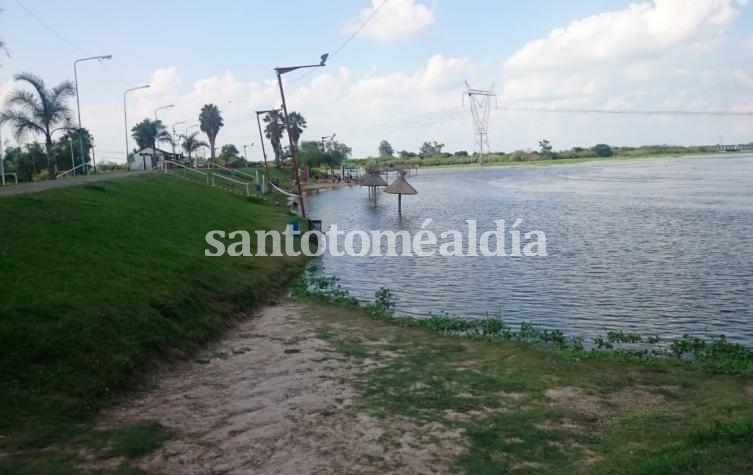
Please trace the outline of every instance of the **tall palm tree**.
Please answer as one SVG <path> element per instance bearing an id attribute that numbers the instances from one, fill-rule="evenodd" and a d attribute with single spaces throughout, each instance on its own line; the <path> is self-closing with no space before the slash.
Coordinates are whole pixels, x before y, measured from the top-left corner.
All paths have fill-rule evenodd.
<path id="1" fill-rule="evenodd" d="M 265 136 L 270 140 L 275 156 L 275 163 L 277 168 L 281 168 L 282 158 L 282 146 L 281 142 L 285 129 L 283 117 L 279 110 L 273 110 L 265 115 L 263 119 L 266 125 L 265 128 Z"/>
<path id="2" fill-rule="evenodd" d="M 65 81 L 50 89 L 46 88 L 44 81 L 39 77 L 30 73 L 21 73 L 15 75 L 14 79 L 31 87 L 32 91 L 21 89 L 16 90 L 11 93 L 6 102 L 9 107 L 16 107 L 0 114 L 0 123 L 9 122 L 14 130 L 15 139 L 20 140 L 27 134 L 44 136 L 48 168 L 48 179 L 55 179 L 56 167 L 56 160 L 53 151 L 53 134 L 59 130 L 70 129 L 71 111 L 66 101 L 75 96 L 75 87 L 71 81 Z"/>
<path id="3" fill-rule="evenodd" d="M 216 138 L 220 130 L 224 124 L 220 111 L 216 105 L 212 104 L 205 104 L 202 108 L 199 116 L 200 130 L 204 132 L 207 136 L 209 141 L 211 161 L 215 164 L 215 148 Z"/>
<path id="4" fill-rule="evenodd" d="M 288 117 L 290 125 L 292 139 L 297 149 L 300 137 L 307 125 L 306 119 L 298 112 L 294 111 L 290 112 Z"/>
<path id="5" fill-rule="evenodd" d="M 153 120 L 146 118 L 134 126 L 131 131 L 132 132 L 132 136 L 137 143 L 139 149 L 151 148 L 156 150 L 158 143 L 172 143 L 172 138 L 161 120 Z"/>
<path id="6" fill-rule="evenodd" d="M 194 132 L 187 136 L 182 136 L 183 140 L 181 145 L 184 151 L 187 153 L 190 162 L 193 153 L 203 147 L 210 147 L 206 142 L 202 141 L 197 138 L 199 132 Z"/>

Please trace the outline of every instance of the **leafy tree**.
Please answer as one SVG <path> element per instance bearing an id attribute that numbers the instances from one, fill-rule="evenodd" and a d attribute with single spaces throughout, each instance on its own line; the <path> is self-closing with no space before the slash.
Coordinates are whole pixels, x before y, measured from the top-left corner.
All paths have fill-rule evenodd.
<path id="1" fill-rule="evenodd" d="M 597 144 L 592 148 L 593 152 L 597 154 L 600 157 L 611 157 L 614 153 L 613 148 L 606 144 Z"/>
<path id="2" fill-rule="evenodd" d="M 290 125 L 290 130 L 293 141 L 297 149 L 300 137 L 307 125 L 306 119 L 298 112 L 293 111 L 289 113 L 288 117 Z"/>
<path id="3" fill-rule="evenodd" d="M 265 128 L 265 136 L 270 140 L 275 156 L 275 164 L 277 168 L 281 168 L 282 164 L 283 153 L 281 140 L 285 130 L 285 126 L 283 121 L 283 117 L 279 110 L 273 110 L 265 115 L 263 119 L 266 125 Z"/>
<path id="4" fill-rule="evenodd" d="M 236 146 L 232 144 L 227 144 L 222 146 L 219 158 L 225 165 L 238 165 L 246 162 L 240 155 L 240 153 Z"/>
<path id="5" fill-rule="evenodd" d="M 382 140 L 379 145 L 378 150 L 379 156 L 383 158 L 388 157 L 392 157 L 394 154 L 394 150 L 391 144 L 386 140 Z"/>
<path id="6" fill-rule="evenodd" d="M 326 145 L 324 159 L 324 163 L 328 169 L 333 170 L 341 167 L 343 162 L 351 157 L 352 149 L 348 146 L 340 142 L 331 139 Z"/>
<path id="7" fill-rule="evenodd" d="M 136 141 L 138 149 L 141 150 L 148 148 L 157 149 L 157 143 L 172 143 L 172 138 L 161 120 L 153 120 L 146 118 L 134 126 L 131 130 L 133 139 Z"/>
<path id="8" fill-rule="evenodd" d="M 199 132 L 194 132 L 189 135 L 181 137 L 183 140 L 181 145 L 187 156 L 190 163 L 193 153 L 204 147 L 210 147 L 207 143 L 198 139 Z"/>
<path id="9" fill-rule="evenodd" d="M 414 153 L 409 151 L 403 150 L 399 152 L 399 156 L 401 159 L 405 159 L 412 158 L 416 157 L 416 153 Z"/>
<path id="10" fill-rule="evenodd" d="M 435 141 L 431 142 L 424 142 L 421 146 L 419 152 L 420 156 L 431 156 L 440 155 L 445 145 Z"/>
<path id="11" fill-rule="evenodd" d="M 5 168 L 7 173 L 16 173 L 19 182 L 27 182 L 32 180 L 40 170 L 44 170 L 47 165 L 47 157 L 44 150 L 40 144 L 36 143 L 32 143 L 22 147 L 18 146 L 8 148 L 5 152 Z"/>
<path id="12" fill-rule="evenodd" d="M 58 166 L 61 170 L 69 170 L 81 164 L 81 148 L 78 141 L 83 139 L 84 163 L 91 163 L 91 151 L 93 140 L 90 132 L 86 129 L 76 129 L 74 130 L 68 130 L 59 140 L 55 142 L 53 147 L 55 156 Z"/>
<path id="13" fill-rule="evenodd" d="M 216 139 L 220 129 L 224 126 L 224 123 L 220 111 L 216 105 L 212 104 L 205 104 L 202 108 L 199 116 L 200 130 L 204 132 L 208 137 L 210 150 L 211 161 L 216 164 L 215 147 Z"/>
<path id="14" fill-rule="evenodd" d="M 552 146 L 548 140 L 544 139 L 540 141 L 539 140 L 538 146 L 539 144 L 540 152 L 543 154 L 547 154 L 551 153 L 553 147 Z"/>
<path id="15" fill-rule="evenodd" d="M 20 140 L 27 134 L 44 136 L 45 142 L 45 151 L 47 156 L 48 179 L 55 179 L 56 163 L 53 151 L 53 135 L 56 131 L 66 129 L 61 124 L 69 124 L 71 119 L 71 111 L 66 101 L 75 95 L 75 87 L 71 81 L 65 81 L 50 89 L 46 88 L 44 81 L 39 77 L 30 73 L 21 73 L 16 75 L 14 79 L 31 87 L 32 91 L 19 89 L 12 92 L 6 102 L 9 107 L 18 107 L 0 114 L 0 124 L 9 122 L 13 129 L 16 140 Z"/>
<path id="16" fill-rule="evenodd" d="M 299 148 L 299 160 L 301 166 L 307 166 L 311 168 L 315 168 L 325 164 L 325 151 L 323 150 L 320 142 L 312 141 L 303 141 Z"/>
<path id="17" fill-rule="evenodd" d="M 461 157 L 468 157 L 469 155 L 469 153 L 467 151 L 463 150 L 459 151 L 457 151 L 453 154 L 456 156 Z"/>

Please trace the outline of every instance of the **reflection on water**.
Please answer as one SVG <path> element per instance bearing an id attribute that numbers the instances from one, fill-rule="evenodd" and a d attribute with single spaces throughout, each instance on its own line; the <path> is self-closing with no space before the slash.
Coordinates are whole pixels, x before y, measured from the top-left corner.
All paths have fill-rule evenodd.
<path id="1" fill-rule="evenodd" d="M 424 170 L 408 179 L 420 194 L 403 197 L 403 217 L 396 216 L 396 196 L 380 193 L 376 204 L 368 199 L 366 188 L 339 189 L 309 195 L 307 206 L 312 217 L 323 220 L 325 230 L 332 223 L 345 230 L 406 230 L 415 234 L 427 217 L 433 220 L 429 228 L 436 232 L 452 229 L 464 230 L 466 219 L 477 219 L 480 233 L 494 228 L 493 219 L 524 219 L 524 230 L 539 229 L 546 232 L 549 258 L 479 257 L 321 257 L 318 273 L 340 276 L 344 287 L 361 298 L 372 298 L 378 287 L 388 287 L 396 293 L 399 313 L 418 316 L 443 311 L 475 318 L 499 311 L 510 325 L 530 320 L 541 327 L 562 329 L 572 334 L 588 335 L 610 329 L 626 329 L 668 337 L 688 334 L 714 336 L 722 334 L 747 344 L 753 341 L 753 155 L 735 155 L 692 158 L 589 163 L 577 165 Z"/>

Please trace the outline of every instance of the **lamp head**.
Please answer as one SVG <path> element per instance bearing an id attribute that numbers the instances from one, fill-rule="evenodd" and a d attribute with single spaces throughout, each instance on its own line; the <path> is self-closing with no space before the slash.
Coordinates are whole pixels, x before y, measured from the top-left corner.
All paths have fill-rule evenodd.
<path id="1" fill-rule="evenodd" d="M 325 64 L 330 54 L 326 53 L 322 55 L 321 54 L 320 66 L 325 66 Z"/>

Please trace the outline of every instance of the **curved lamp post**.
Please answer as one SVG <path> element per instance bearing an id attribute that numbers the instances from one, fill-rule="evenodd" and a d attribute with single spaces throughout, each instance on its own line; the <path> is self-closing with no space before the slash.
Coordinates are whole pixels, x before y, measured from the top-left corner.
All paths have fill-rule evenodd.
<path id="1" fill-rule="evenodd" d="M 79 89 L 77 75 L 77 63 L 92 60 L 108 60 L 112 59 L 112 55 L 104 55 L 100 56 L 96 56 L 74 60 L 74 73 L 76 96 L 78 121 L 79 137 L 80 150 L 82 162 L 82 172 L 87 173 L 85 165 L 84 151 L 82 131 L 83 126 L 82 125 L 80 109 Z M 96 163 L 93 162 L 94 169 L 96 174 Z M 75 169 L 75 162 L 73 166 Z M 75 170 L 73 172 L 75 176 Z"/>
<path id="2" fill-rule="evenodd" d="M 136 90 L 145 89 L 151 86 L 147 84 L 148 85 L 143 85 L 125 90 L 123 95 L 124 107 L 124 114 L 125 132 L 126 154 L 126 162 L 128 159 L 129 150 L 128 137 L 128 131 L 127 112 L 127 108 L 126 97 L 128 93 Z"/>
<path id="3" fill-rule="evenodd" d="M 321 67 L 325 66 L 329 54 L 322 54 L 320 60 L 320 64 L 315 64 L 298 66 L 284 67 L 279 67 L 275 68 L 282 101 L 282 108 L 284 116 L 287 134 L 289 139 L 291 155 L 293 164 L 294 171 L 293 175 L 297 183 L 301 214 L 305 218 L 306 216 L 304 204 L 304 200 L 301 183 L 298 171 L 297 156 L 297 150 L 292 136 L 283 86 L 281 76 L 284 74 L 300 69 Z"/>

